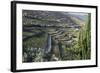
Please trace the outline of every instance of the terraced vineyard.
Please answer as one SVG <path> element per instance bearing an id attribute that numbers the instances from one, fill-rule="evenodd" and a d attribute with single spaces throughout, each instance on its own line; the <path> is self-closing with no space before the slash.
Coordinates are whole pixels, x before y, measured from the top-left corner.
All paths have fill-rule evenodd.
<path id="1" fill-rule="evenodd" d="M 91 35 L 90 29 L 91 31 L 90 24 L 90 16 L 92 16 L 88 13 L 79 13 L 63 12 L 45 11 L 39 11 L 27 10 L 23 10 L 23 37 L 23 62 L 40 62 L 53 61 L 76 60 L 86 60 L 91 58 L 91 44 L 90 46 L 91 42 Z"/>

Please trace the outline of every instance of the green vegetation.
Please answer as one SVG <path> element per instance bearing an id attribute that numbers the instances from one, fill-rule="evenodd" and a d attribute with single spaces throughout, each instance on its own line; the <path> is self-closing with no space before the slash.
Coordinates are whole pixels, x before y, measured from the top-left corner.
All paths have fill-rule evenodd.
<path id="1" fill-rule="evenodd" d="M 78 39 L 75 43 L 74 45 L 69 48 L 65 48 L 66 55 L 65 55 L 63 59 L 66 60 L 81 60 L 90 59 L 91 57 L 91 27 L 90 23 L 91 25 L 90 20 L 91 16 L 89 13 L 88 18 L 89 18 L 85 25 L 82 26 L 82 27 L 77 34 L 79 34 L 77 36 L 78 38 L 76 39 Z M 75 31 L 74 33 L 76 34 Z M 72 42 L 72 44 L 73 44 L 73 43 Z"/>
<path id="2" fill-rule="evenodd" d="M 90 24 L 90 19 L 86 22 L 88 23 L 84 26 L 83 27 L 80 31 L 78 45 L 80 49 L 81 47 L 81 53 L 80 51 L 81 59 L 90 59 L 91 53 L 91 24 L 90 26 L 91 22 Z M 91 17 L 90 13 L 88 17 L 91 18 Z"/>
<path id="3" fill-rule="evenodd" d="M 91 16 L 88 12 L 87 14 L 86 21 L 79 20 L 79 18 L 75 17 L 72 15 L 67 16 L 68 14 L 69 13 L 59 12 L 54 12 L 34 11 L 30 12 L 24 11 L 27 12 L 27 16 L 25 13 L 25 17 L 23 14 L 23 62 L 42 62 L 51 61 L 55 61 L 62 60 L 60 61 L 69 60 L 86 60 L 91 59 L 91 25 L 90 20 Z M 29 12 L 29 17 L 28 15 Z M 26 19 L 27 21 L 24 20 Z M 67 15 L 64 15 L 65 14 Z"/>

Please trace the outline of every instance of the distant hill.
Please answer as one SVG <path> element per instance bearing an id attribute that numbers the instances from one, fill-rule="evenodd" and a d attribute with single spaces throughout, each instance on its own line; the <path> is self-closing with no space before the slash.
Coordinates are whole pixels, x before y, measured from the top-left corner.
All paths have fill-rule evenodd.
<path id="1" fill-rule="evenodd" d="M 85 22 L 88 18 L 88 13 L 78 13 L 80 12 L 76 13 L 71 12 L 70 14 L 70 12 L 67 14 L 75 17 L 79 19 L 80 20 Z"/>
<path id="2" fill-rule="evenodd" d="M 79 14 L 80 13 L 75 13 L 63 12 L 49 11 L 43 11 L 29 10 L 23 10 L 23 25 L 33 25 L 48 26 L 59 26 L 66 27 L 75 26 L 79 24 L 80 26 L 81 24 L 80 23 L 86 22 L 85 21 L 87 17 L 87 14 L 82 13 L 84 14 L 81 13 Z"/>

